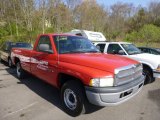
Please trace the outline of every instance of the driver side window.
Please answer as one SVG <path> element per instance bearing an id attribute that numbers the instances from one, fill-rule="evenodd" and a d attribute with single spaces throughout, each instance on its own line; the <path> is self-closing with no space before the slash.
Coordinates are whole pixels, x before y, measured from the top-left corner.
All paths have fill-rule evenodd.
<path id="1" fill-rule="evenodd" d="M 122 49 L 118 44 L 109 44 L 107 52 L 109 54 L 123 54 L 119 52 L 123 52 L 125 55 L 125 53 Z"/>
<path id="2" fill-rule="evenodd" d="M 49 36 L 41 36 L 38 43 L 37 50 L 37 51 L 42 52 L 44 51 L 41 51 L 39 47 L 40 47 L 41 44 L 47 44 L 49 46 L 49 50 L 52 51 L 52 46 Z"/>

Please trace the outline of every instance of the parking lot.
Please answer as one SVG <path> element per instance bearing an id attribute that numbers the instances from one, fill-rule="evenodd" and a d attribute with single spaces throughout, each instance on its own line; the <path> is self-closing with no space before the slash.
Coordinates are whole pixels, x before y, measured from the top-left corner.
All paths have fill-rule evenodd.
<path id="1" fill-rule="evenodd" d="M 154 83 L 145 86 L 139 94 L 132 99 L 120 105 L 113 107 L 106 107 L 99 109 L 91 108 L 91 112 L 88 114 L 82 115 L 78 117 L 74 118 L 66 114 L 63 110 L 60 102 L 59 93 L 56 89 L 44 82 L 30 75 L 27 76 L 26 79 L 22 80 L 17 79 L 16 76 L 15 68 L 9 68 L 4 64 L 0 64 L 0 120 L 69 120 L 73 119 L 82 120 L 134 120 L 160 120 L 160 80 L 157 79 Z"/>

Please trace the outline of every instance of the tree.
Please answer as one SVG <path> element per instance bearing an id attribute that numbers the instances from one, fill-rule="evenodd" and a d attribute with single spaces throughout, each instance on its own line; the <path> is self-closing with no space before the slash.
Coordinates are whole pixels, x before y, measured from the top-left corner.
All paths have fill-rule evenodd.
<path id="1" fill-rule="evenodd" d="M 129 21 L 128 27 L 130 28 L 129 31 L 130 33 L 132 30 L 136 30 L 137 31 L 146 24 L 150 23 L 148 21 L 148 13 L 144 8 L 140 8 L 138 11 Z"/>
<path id="2" fill-rule="evenodd" d="M 75 11 L 74 18 L 73 18 L 76 25 L 74 26 L 81 29 L 84 29 L 96 31 L 103 31 L 103 27 L 105 24 L 105 20 L 107 15 L 102 5 L 101 7 L 95 0 L 90 1 L 92 0 L 88 0 L 84 1 L 78 6 L 77 7 L 74 11 Z"/>
<path id="3" fill-rule="evenodd" d="M 130 4 L 118 2 L 118 3 L 115 4 L 110 7 L 111 11 L 110 9 L 110 15 L 106 24 L 105 29 L 105 30 L 108 34 L 107 36 L 111 39 L 122 38 L 124 35 L 128 30 L 127 26 L 126 25 L 126 24 L 128 20 L 132 15 L 134 10 L 133 4 Z"/>
<path id="4" fill-rule="evenodd" d="M 159 12 L 160 6 L 160 2 L 156 1 L 152 1 L 149 5 L 148 11 L 148 15 L 149 21 L 150 23 L 160 27 L 160 10 Z"/>

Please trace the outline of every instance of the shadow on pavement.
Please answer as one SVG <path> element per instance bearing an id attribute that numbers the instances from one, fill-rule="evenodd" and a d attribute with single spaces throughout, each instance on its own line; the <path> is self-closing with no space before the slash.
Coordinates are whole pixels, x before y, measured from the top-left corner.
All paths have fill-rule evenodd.
<path id="1" fill-rule="evenodd" d="M 26 78 L 21 80 L 19 78 L 19 82 L 16 83 L 19 84 L 23 84 L 25 85 L 34 92 L 40 96 L 44 99 L 56 106 L 58 108 L 65 112 L 63 109 L 63 108 L 61 104 L 60 95 L 60 91 L 54 87 L 43 81 L 33 76 L 34 75 L 27 74 L 27 77 Z M 88 110 L 87 108 L 87 113 L 85 114 L 90 114 L 98 110 L 102 109 L 102 107 L 100 107 L 93 105 L 89 105 L 87 106 Z M 6 71 L 13 76 L 17 78 L 16 75 L 16 69 L 14 68 L 6 68 Z"/>
<path id="2" fill-rule="evenodd" d="M 156 90 L 149 91 L 148 94 L 148 98 L 154 102 L 155 103 L 156 103 L 159 108 L 159 112 L 160 110 L 160 89 L 156 89 Z"/>

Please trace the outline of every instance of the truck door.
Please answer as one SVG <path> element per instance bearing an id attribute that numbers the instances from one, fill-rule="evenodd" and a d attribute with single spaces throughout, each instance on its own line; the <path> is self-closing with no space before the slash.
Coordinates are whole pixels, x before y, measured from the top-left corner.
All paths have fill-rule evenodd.
<path id="1" fill-rule="evenodd" d="M 31 71 L 33 74 L 41 79 L 42 79 L 49 83 L 53 85 L 56 85 L 55 78 L 56 80 L 57 72 L 57 58 L 54 52 L 53 47 L 51 43 L 50 37 L 45 35 L 46 36 L 41 36 L 38 42 L 38 44 L 36 50 L 33 51 L 33 54 L 31 58 L 31 63 L 32 63 L 31 67 Z M 47 52 L 40 49 L 41 44 L 42 45 L 50 46 L 49 47 L 49 51 L 51 52 Z"/>

